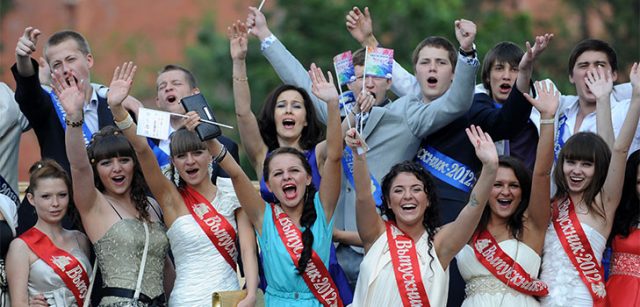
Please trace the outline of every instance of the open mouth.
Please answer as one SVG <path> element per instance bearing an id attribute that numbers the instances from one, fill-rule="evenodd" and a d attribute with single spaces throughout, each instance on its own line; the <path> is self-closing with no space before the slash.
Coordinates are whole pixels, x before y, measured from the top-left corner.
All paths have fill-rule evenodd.
<path id="1" fill-rule="evenodd" d="M 500 207 L 507 207 L 511 205 L 513 200 L 511 199 L 506 199 L 502 198 L 504 199 L 497 199 L 497 202 Z"/>
<path id="2" fill-rule="evenodd" d="M 115 176 L 111 178 L 113 182 L 119 185 L 123 183 L 125 179 L 125 176 L 121 175 L 117 176 Z"/>
<path id="3" fill-rule="evenodd" d="M 434 77 L 430 77 L 427 79 L 427 83 L 430 85 L 434 85 L 437 84 L 438 80 L 438 79 Z"/>
<path id="4" fill-rule="evenodd" d="M 510 92 L 512 88 L 512 86 L 510 84 L 504 83 L 499 86 L 499 88 L 501 93 L 505 93 L 505 94 Z"/>
<path id="5" fill-rule="evenodd" d="M 297 194 L 297 187 L 292 183 L 288 184 L 283 185 L 283 189 L 284 195 L 287 200 L 291 200 L 296 198 Z"/>
<path id="6" fill-rule="evenodd" d="M 400 206 L 403 211 L 409 211 L 414 210 L 418 207 L 417 206 L 416 204 L 403 204 Z"/>
<path id="7" fill-rule="evenodd" d="M 576 184 L 581 183 L 581 182 L 585 180 L 584 179 L 583 177 L 571 176 L 569 178 L 571 182 Z"/>
<path id="8" fill-rule="evenodd" d="M 197 168 L 194 168 L 190 169 L 186 169 L 185 172 L 187 175 L 192 176 L 197 173 L 199 169 Z"/>
<path id="9" fill-rule="evenodd" d="M 171 103 L 175 102 L 177 99 L 177 97 L 173 95 L 169 95 L 168 97 L 167 95 L 167 101 Z"/>
<path id="10" fill-rule="evenodd" d="M 71 80 L 75 80 L 73 81 L 77 84 L 78 83 L 78 79 L 74 75 L 70 74 L 65 78 L 65 80 L 68 86 L 69 85 L 71 84 Z"/>
<path id="11" fill-rule="evenodd" d="M 295 125 L 295 120 L 291 119 L 284 119 L 282 122 L 283 127 L 287 129 L 292 129 Z"/>

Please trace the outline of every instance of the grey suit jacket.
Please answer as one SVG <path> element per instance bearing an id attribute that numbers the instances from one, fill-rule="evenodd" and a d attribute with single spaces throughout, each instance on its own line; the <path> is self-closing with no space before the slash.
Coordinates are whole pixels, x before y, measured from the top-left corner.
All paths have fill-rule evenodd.
<path id="1" fill-rule="evenodd" d="M 455 119 L 465 114 L 472 104 L 475 82 L 475 76 L 479 63 L 476 58 L 470 63 L 459 55 L 455 71 L 455 76 L 450 89 L 437 99 L 429 103 L 422 103 L 422 93 L 416 93 L 402 97 L 382 107 L 373 106 L 363 131 L 362 136 L 369 147 L 367 154 L 368 165 L 371 173 L 380 184 L 383 178 L 394 164 L 407 160 L 412 160 L 415 156 L 421 141 L 431 133 L 445 126 Z M 326 104 L 313 95 L 311 89 L 311 81 L 306 70 L 298 60 L 290 53 L 280 41 L 276 40 L 273 44 L 263 51 L 264 56 L 268 59 L 283 82 L 303 88 L 308 92 L 312 99 L 320 121 L 326 124 L 327 114 Z M 336 227 L 350 231 L 356 231 L 355 191 L 343 173 L 341 193 L 335 215 L 335 223 Z M 322 180 L 332 180 L 325 176 Z"/>

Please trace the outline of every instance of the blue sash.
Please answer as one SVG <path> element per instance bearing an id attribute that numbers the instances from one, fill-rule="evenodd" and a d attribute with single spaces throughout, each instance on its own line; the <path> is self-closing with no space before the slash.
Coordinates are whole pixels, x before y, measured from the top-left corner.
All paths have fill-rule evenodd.
<path id="1" fill-rule="evenodd" d="M 51 99 L 54 109 L 63 128 L 66 132 L 66 127 L 65 118 L 66 114 L 57 97 L 52 90 L 46 90 L 43 88 L 49 95 Z M 92 137 L 92 133 L 88 127 L 85 122 L 82 127 L 85 143 L 85 145 L 88 145 Z"/>
<path id="2" fill-rule="evenodd" d="M 150 146 L 156 158 L 161 169 L 164 170 L 166 166 L 170 164 L 170 156 L 161 149 L 160 146 L 155 144 L 152 139 L 148 138 L 147 139 L 148 145 Z"/>
<path id="3" fill-rule="evenodd" d="M 467 193 L 470 192 L 476 180 L 476 176 L 471 168 L 462 163 L 451 158 L 432 147 L 427 145 L 420 148 L 415 159 L 418 162 L 428 171 L 434 176 L 452 186 Z"/>
<path id="4" fill-rule="evenodd" d="M 10 184 L 0 175 L 0 194 L 4 194 L 5 195 L 15 202 L 18 207 L 20 205 L 20 201 L 19 196 L 12 188 Z"/>
<path id="5" fill-rule="evenodd" d="M 347 179 L 351 185 L 355 190 L 355 186 L 353 174 L 353 154 L 351 148 L 346 147 L 343 153 L 342 164 L 345 175 Z M 369 174 L 371 180 L 372 192 L 373 197 L 377 207 L 381 207 L 382 203 L 382 192 L 381 188 L 379 184 L 372 174 Z"/>
<path id="6" fill-rule="evenodd" d="M 562 138 L 567 125 L 566 124 L 567 116 L 563 113 L 559 118 L 558 126 L 558 130 L 556 132 L 554 148 L 554 160 L 557 161 L 560 152 L 565 143 L 563 139 Z"/>

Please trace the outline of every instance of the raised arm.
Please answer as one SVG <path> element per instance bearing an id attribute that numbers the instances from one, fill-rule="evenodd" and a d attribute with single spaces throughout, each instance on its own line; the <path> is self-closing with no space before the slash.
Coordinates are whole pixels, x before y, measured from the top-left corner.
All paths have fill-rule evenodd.
<path id="1" fill-rule="evenodd" d="M 596 128 L 598 135 L 603 138 L 612 151 L 615 139 L 611 114 L 611 109 L 610 98 L 613 87 L 613 79 L 610 71 L 606 71 L 599 67 L 595 70 L 590 70 L 585 78 L 585 82 L 589 89 L 596 96 Z"/>
<path id="2" fill-rule="evenodd" d="M 559 103 L 560 93 L 556 91 L 554 86 L 543 81 L 537 81 L 535 85 L 537 96 L 537 100 L 526 94 L 528 101 L 541 113 L 540 136 L 538 142 L 535 163 L 532 176 L 532 190 L 526 214 L 527 218 L 526 221 L 530 221 L 532 226 L 529 232 L 529 227 L 525 227 L 525 236 L 530 233 L 535 239 L 533 245 L 534 249 L 539 252 L 542 250 L 545 233 L 550 217 L 550 174 L 554 159 L 553 151 L 554 143 L 554 130 L 555 116 Z"/>
<path id="3" fill-rule="evenodd" d="M 259 39 L 264 44 L 261 49 L 265 57 L 269 61 L 283 83 L 292 85 L 305 89 L 308 93 L 312 93 L 311 86 L 311 80 L 304 66 L 285 47 L 278 39 L 266 44 L 265 40 L 270 37 L 275 37 L 269 29 L 266 22 L 264 15 L 254 7 L 249 7 L 250 12 L 247 21 L 247 26 L 251 28 L 251 33 Z M 319 120 L 326 125 L 328 118 L 328 112 L 326 104 L 313 94 L 309 94 L 314 105 Z"/>
<path id="4" fill-rule="evenodd" d="M 450 262 L 470 239 L 476 228 L 486 205 L 490 192 L 495 181 L 498 165 L 498 157 L 494 143 L 488 133 L 483 132 L 481 128 L 472 125 L 471 127 L 466 129 L 467 134 L 475 149 L 476 155 L 483 164 L 481 174 L 472 191 L 468 202 L 454 221 L 442 227 L 434 239 L 434 243 L 437 254 L 443 268 L 447 268 Z"/>
<path id="5" fill-rule="evenodd" d="M 85 142 L 82 130 L 82 125 L 84 120 L 83 107 L 85 99 L 85 95 L 82 89 L 83 79 L 76 83 L 76 77 L 72 71 L 66 80 L 60 73 L 52 75 L 52 86 L 61 103 L 66 115 L 65 120 L 67 124 L 65 138 L 66 150 L 70 165 L 74 193 L 74 203 L 81 215 L 89 212 L 96 207 L 96 203 L 98 192 L 94 185 L 94 174 L 87 154 Z"/>
<path id="6" fill-rule="evenodd" d="M 353 150 L 353 174 L 355 186 L 356 198 L 356 222 L 359 235 L 366 253 L 375 241 L 385 230 L 385 226 L 383 221 L 376 211 L 376 206 L 371 189 L 371 182 L 365 153 L 358 155 L 358 148 L 363 146 L 362 141 L 355 128 L 353 128 L 346 132 L 345 144 Z"/>
<path id="7" fill-rule="evenodd" d="M 226 30 L 230 43 L 230 50 L 233 66 L 233 91 L 236 115 L 241 142 L 246 152 L 250 162 L 257 174 L 261 174 L 264 160 L 266 156 L 268 149 L 263 140 L 260 133 L 256 117 L 251 110 L 251 99 L 249 83 L 247 76 L 246 64 L 247 44 L 247 32 L 246 25 L 240 22 L 236 22 Z"/>
<path id="8" fill-rule="evenodd" d="M 123 102 L 127 99 L 137 68 L 132 62 L 125 62 L 121 67 L 119 66 L 115 69 L 107 97 L 108 103 L 116 123 L 132 145 L 138 158 L 143 174 L 151 192 L 154 196 L 162 208 L 163 214 L 169 226 L 176 216 L 176 207 L 185 205 L 181 197 L 174 184 L 169 181 L 163 174 L 153 152 L 149 146 L 145 137 L 136 135 L 137 125 L 132 119 L 131 116 L 124 107 Z"/>
<path id="9" fill-rule="evenodd" d="M 23 34 L 19 39 L 16 48 L 16 64 L 17 70 L 21 77 L 26 77 L 33 76 L 36 71 L 31 58 L 32 53 L 35 52 L 38 38 L 41 33 L 40 30 L 33 27 L 26 27 Z"/>
<path id="10" fill-rule="evenodd" d="M 640 114 L 640 67 L 637 61 L 632 67 L 630 74 L 630 78 L 632 86 L 632 96 L 627 114 L 622 126 L 613 146 L 611 161 L 605 182 L 603 186 L 602 193 L 608 226 L 610 227 L 613 222 L 615 210 L 619 204 L 624 179 L 625 167 L 629 149 L 637 127 Z"/>
<path id="11" fill-rule="evenodd" d="M 309 76 L 312 81 L 312 91 L 315 96 L 324 101 L 326 101 L 328 113 L 326 137 L 326 157 L 322 171 L 323 177 L 330 180 L 322 180 L 319 190 L 319 194 L 326 216 L 327 221 L 331 220 L 340 194 L 341 180 L 341 162 L 343 146 L 342 145 L 342 137 L 340 121 L 339 98 L 330 70 L 327 73 L 326 79 L 321 69 L 314 64 L 312 64 L 309 72 Z"/>
<path id="12" fill-rule="evenodd" d="M 532 48 L 529 42 L 524 43 L 526 44 L 525 52 L 519 64 L 519 69 L 517 78 L 516 83 L 516 87 L 523 93 L 529 93 L 530 89 L 531 79 L 533 69 L 533 65 L 535 61 L 539 56 L 547 47 L 554 35 L 547 33 L 540 36 L 536 36 L 534 45 Z"/>

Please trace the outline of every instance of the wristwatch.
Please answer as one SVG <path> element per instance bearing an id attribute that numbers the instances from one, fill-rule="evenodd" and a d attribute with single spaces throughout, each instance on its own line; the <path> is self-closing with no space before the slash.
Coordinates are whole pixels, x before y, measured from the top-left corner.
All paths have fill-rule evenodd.
<path id="1" fill-rule="evenodd" d="M 472 46 L 472 50 L 470 51 L 466 51 L 462 49 L 462 47 L 459 48 L 459 52 L 462 56 L 469 57 L 475 57 L 477 56 L 477 52 L 475 43 L 473 43 Z"/>

